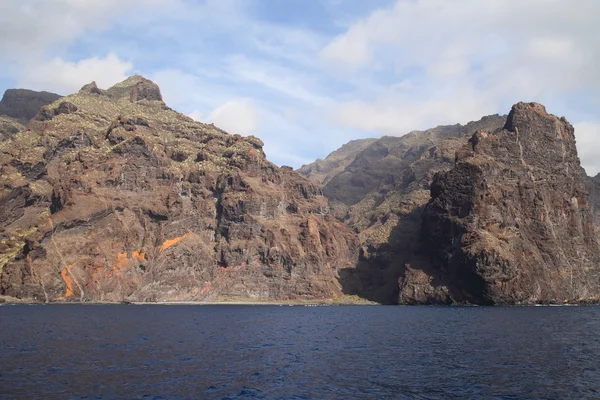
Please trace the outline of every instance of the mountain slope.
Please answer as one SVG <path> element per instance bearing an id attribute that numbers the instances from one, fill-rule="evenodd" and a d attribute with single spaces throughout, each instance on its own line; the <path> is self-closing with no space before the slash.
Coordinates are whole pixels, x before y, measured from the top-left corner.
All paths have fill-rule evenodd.
<path id="1" fill-rule="evenodd" d="M 8 139 L 21 130 L 24 129 L 24 125 L 17 120 L 13 118 L 4 115 L 0 115 L 0 142 Z"/>
<path id="2" fill-rule="evenodd" d="M 352 140 L 330 154 L 324 159 L 318 159 L 314 162 L 303 166 L 296 171 L 311 180 L 321 185 L 325 185 L 333 178 L 340 173 L 355 160 L 359 153 L 379 139 L 366 138 L 365 139 Z"/>
<path id="3" fill-rule="evenodd" d="M 355 258 L 355 234 L 346 226 L 322 212 L 329 207 L 319 188 L 289 168 L 279 168 L 265 159 L 260 139 L 229 134 L 211 125 L 202 124 L 172 110 L 162 102 L 159 88 L 153 83 L 137 75 L 107 90 L 99 90 L 95 84 L 86 85 L 80 92 L 43 107 L 26 129 L 0 145 L 0 295 L 48 300 L 171 301 L 234 298 L 271 299 L 305 299 L 334 297 L 342 294 L 338 270 L 354 267 Z"/>

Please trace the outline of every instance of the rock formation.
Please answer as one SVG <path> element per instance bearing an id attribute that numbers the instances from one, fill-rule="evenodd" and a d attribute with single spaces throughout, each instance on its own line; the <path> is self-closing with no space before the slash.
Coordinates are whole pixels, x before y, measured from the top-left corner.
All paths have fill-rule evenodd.
<path id="1" fill-rule="evenodd" d="M 596 230 L 596 235 L 600 244 L 600 174 L 598 174 L 593 178 L 587 176 L 586 184 L 589 195 L 589 198 L 592 211 L 592 214 L 594 218 L 594 223 Z"/>
<path id="2" fill-rule="evenodd" d="M 4 94 L 0 104 L 0 116 L 4 116 L 12 118 L 25 126 L 38 112 L 41 107 L 49 104 L 59 99 L 61 96 L 53 93 L 45 92 L 38 92 L 30 90 L 20 89 L 8 89 Z"/>
<path id="3" fill-rule="evenodd" d="M 86 85 L 79 93 L 62 98 L 40 110 L 28 127 L 0 145 L 0 295 L 43 300 L 166 301 L 236 299 L 308 299 L 336 297 L 342 293 L 338 271 L 355 267 L 356 237 L 350 228 L 327 214 L 328 204 L 319 187 L 288 168 L 279 168 L 265 159 L 260 139 L 229 134 L 213 126 L 197 122 L 166 107 L 156 84 L 136 75 L 107 90 L 99 90 L 95 84 Z"/>
<path id="4" fill-rule="evenodd" d="M 456 165 L 450 171 L 436 174 L 431 189 L 431 198 L 423 212 L 421 252 L 410 262 L 400 280 L 399 303 L 529 304 L 534 303 L 592 302 L 600 301 L 600 261 L 598 244 L 595 238 L 591 210 L 585 185 L 585 175 L 580 165 L 575 145 L 574 128 L 564 119 L 548 114 L 542 105 L 532 103 L 520 103 L 513 106 L 503 130 L 494 132 L 478 131 L 458 153 Z"/>
<path id="5" fill-rule="evenodd" d="M 598 244 L 600 221 L 600 176 L 588 178 L 579 164 L 572 125 L 533 103 L 515 105 L 508 117 L 493 115 L 471 123 L 411 132 L 405 136 L 352 141 L 326 158 L 299 169 L 313 183 L 288 167 L 278 167 L 266 160 L 259 138 L 228 134 L 213 125 L 199 123 L 165 106 L 158 85 L 140 76 L 134 76 L 104 91 L 93 82 L 67 98 L 44 93 L 45 103 L 27 91 L 7 91 L 0 107 L 0 161 L 0 296 L 49 301 L 181 301 L 239 299 L 323 299 L 351 293 L 384 303 L 417 304 L 520 304 L 600 301 L 600 253 Z"/>
<path id="6" fill-rule="evenodd" d="M 25 127 L 17 120 L 8 116 L 0 115 L 0 142 L 8 139 L 21 130 Z"/>
<path id="7" fill-rule="evenodd" d="M 506 116 L 491 115 L 465 125 L 440 126 L 424 131 L 413 131 L 402 137 L 382 137 L 356 152 L 350 151 L 359 147 L 353 141 L 343 147 L 322 162 L 317 162 L 301 168 L 310 179 L 333 175 L 324 186 L 324 193 L 330 200 L 332 213 L 341 218 L 357 231 L 362 245 L 358 267 L 344 271 L 345 290 L 382 303 L 396 303 L 398 296 L 398 279 L 402 273 L 404 264 L 409 260 L 414 250 L 420 234 L 422 212 L 430 197 L 430 185 L 436 172 L 449 170 L 454 166 L 455 154 L 478 129 L 496 130 L 505 124 Z M 329 158 L 339 159 L 341 154 L 352 161 L 342 170 L 331 168 L 336 163 L 328 162 Z"/>

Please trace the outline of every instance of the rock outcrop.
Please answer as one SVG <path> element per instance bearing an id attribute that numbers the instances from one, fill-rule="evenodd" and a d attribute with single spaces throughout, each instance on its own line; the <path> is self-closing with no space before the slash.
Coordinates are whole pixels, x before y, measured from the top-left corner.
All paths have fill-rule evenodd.
<path id="1" fill-rule="evenodd" d="M 107 90 L 99 90 L 95 84 L 86 85 L 79 93 L 60 99 L 41 110 L 27 128 L 0 145 L 0 295 L 43 300 L 172 301 L 235 299 L 304 299 L 331 298 L 341 294 L 339 271 L 354 268 L 356 256 L 356 237 L 350 228 L 326 213 L 328 203 L 320 188 L 289 168 L 279 168 L 265 159 L 259 138 L 228 134 L 212 125 L 202 124 L 172 110 L 163 103 L 158 86 L 136 75 Z"/>
<path id="2" fill-rule="evenodd" d="M 436 172 L 447 171 L 454 166 L 455 154 L 478 129 L 494 130 L 502 128 L 506 121 L 506 116 L 492 115 L 464 125 L 439 126 L 425 131 L 413 131 L 401 137 L 384 137 L 371 143 L 356 153 L 349 151 L 359 146 L 354 141 L 335 152 L 322 163 L 317 162 L 303 168 L 311 179 L 316 180 L 319 166 L 333 165 L 328 160 L 341 158 L 339 153 L 352 161 L 342 170 L 330 178 L 324 188 L 324 194 L 330 199 L 331 213 L 342 219 L 358 233 L 361 249 L 358 267 L 344 272 L 346 291 L 383 303 L 396 303 L 398 296 L 398 280 L 405 264 L 413 253 L 420 234 L 422 212 L 430 197 L 430 185 Z M 321 171 L 331 171 L 325 168 Z"/>
<path id="3" fill-rule="evenodd" d="M 0 116 L 4 116 L 12 118 L 25 126 L 38 112 L 40 108 L 53 102 L 59 99 L 61 96 L 56 94 L 43 91 L 39 92 L 23 89 L 8 89 L 4 94 L 0 104 Z"/>
<path id="4" fill-rule="evenodd" d="M 494 132 L 478 131 L 458 153 L 456 165 L 450 171 L 437 174 L 431 186 L 431 198 L 423 213 L 421 252 L 411 260 L 399 282 L 399 300 L 400 304 L 431 303 L 516 304 L 580 302 L 596 302 L 600 300 L 600 261 L 598 244 L 595 238 L 591 209 L 585 184 L 585 175 L 578 160 L 573 127 L 564 119 L 548 114 L 542 105 L 532 103 L 520 103 L 513 106 L 503 130 Z"/>
<path id="5" fill-rule="evenodd" d="M 24 129 L 24 125 L 17 120 L 8 116 L 0 115 L 0 142 L 8 139 L 21 130 Z"/>

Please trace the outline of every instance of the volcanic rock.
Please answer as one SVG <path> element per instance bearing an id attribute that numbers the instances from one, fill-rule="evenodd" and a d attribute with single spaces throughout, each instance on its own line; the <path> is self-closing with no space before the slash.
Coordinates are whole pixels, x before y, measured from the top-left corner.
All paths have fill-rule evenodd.
<path id="1" fill-rule="evenodd" d="M 30 90 L 20 89 L 8 89 L 4 94 L 0 104 L 0 114 L 17 120 L 20 124 L 25 125 L 37 114 L 41 107 L 49 104 L 59 99 L 61 96 L 53 93 L 45 92 L 38 92 Z"/>
<path id="2" fill-rule="evenodd" d="M 398 280 L 404 269 L 404 265 L 411 258 L 420 235 L 422 212 L 430 197 L 430 185 L 436 172 L 447 171 L 454 166 L 456 153 L 478 129 L 494 130 L 502 128 L 506 121 L 506 116 L 492 115 L 464 125 L 439 126 L 425 131 L 413 131 L 401 137 L 383 137 L 377 140 L 355 141 L 349 143 L 325 159 L 301 168 L 310 179 L 317 181 L 327 176 L 324 193 L 329 199 L 332 214 L 343 219 L 357 232 L 362 246 L 358 267 L 344 271 L 346 291 L 383 303 L 396 303 L 398 296 Z M 340 164 L 345 166 L 340 172 Z"/>
<path id="3" fill-rule="evenodd" d="M 9 116 L 0 115 L 0 142 L 8 139 L 21 130 L 25 127 L 17 120 L 13 118 L 7 117 Z"/>
<path id="4" fill-rule="evenodd" d="M 593 216 L 594 218 L 594 223 L 596 230 L 596 235 L 599 242 L 600 242 L 600 173 L 593 178 L 587 176 L 586 184 L 589 195 L 589 198 Z"/>
<path id="5" fill-rule="evenodd" d="M 102 90 L 98 88 L 98 87 L 95 81 L 93 81 L 90 83 L 85 85 L 80 89 L 80 93 L 85 93 L 101 95 L 103 94 Z"/>
<path id="6" fill-rule="evenodd" d="M 297 170 L 300 174 L 321 185 L 325 185 L 336 176 L 344 171 L 356 158 L 361 152 L 379 139 L 360 139 L 351 141 L 345 144 L 340 148 L 330 154 L 324 159 L 318 159 L 314 162 L 303 166 Z"/>
<path id="7" fill-rule="evenodd" d="M 157 85 L 136 75 L 99 94 L 93 86 L 48 105 L 37 120 L 31 121 L 27 128 L 0 144 L 0 294 L 20 298 L 40 298 L 49 301 L 63 300 L 142 301 L 183 301 L 237 299 L 305 299 L 330 298 L 342 294 L 340 271 L 354 268 L 357 252 L 355 232 L 327 213 L 329 205 L 320 188 L 289 168 L 279 168 L 266 159 L 259 138 L 228 134 L 213 125 L 202 124 L 172 110 L 163 103 Z"/>
<path id="8" fill-rule="evenodd" d="M 456 165 L 449 172 L 437 173 L 431 186 L 431 198 L 423 214 L 421 250 L 407 266 L 399 282 L 399 300 L 400 304 L 435 303 L 510 304 L 593 302 L 600 300 L 600 264 L 598 243 L 595 238 L 592 215 L 585 183 L 585 176 L 578 159 L 573 128 L 565 119 L 548 114 L 543 106 L 535 103 L 517 103 L 512 109 L 503 130 L 494 132 L 478 131 L 458 153 Z"/>
<path id="9" fill-rule="evenodd" d="M 130 92 L 130 100 L 133 102 L 141 100 L 162 101 L 162 97 L 159 86 L 153 82 L 144 78 L 140 77 L 134 77 L 139 79 L 132 88 Z"/>

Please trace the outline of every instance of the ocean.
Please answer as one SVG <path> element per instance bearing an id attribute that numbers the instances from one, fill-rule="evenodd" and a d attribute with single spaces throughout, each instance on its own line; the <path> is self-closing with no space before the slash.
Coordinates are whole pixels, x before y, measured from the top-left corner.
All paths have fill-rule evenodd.
<path id="1" fill-rule="evenodd" d="M 127 305 L 2 305 L 0 309 L 0 399 L 462 399 L 600 399 L 600 307 L 429 307 L 361 306 Z"/>

